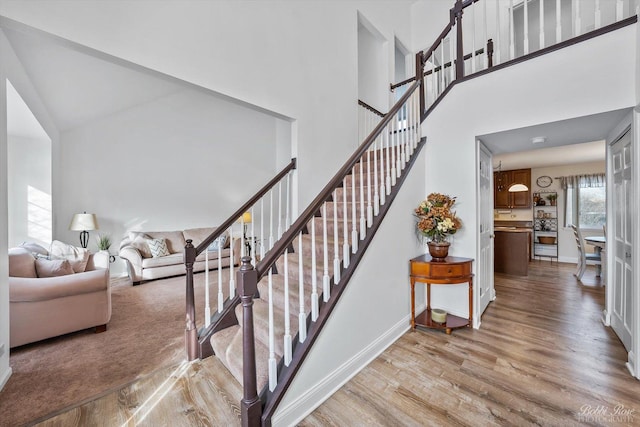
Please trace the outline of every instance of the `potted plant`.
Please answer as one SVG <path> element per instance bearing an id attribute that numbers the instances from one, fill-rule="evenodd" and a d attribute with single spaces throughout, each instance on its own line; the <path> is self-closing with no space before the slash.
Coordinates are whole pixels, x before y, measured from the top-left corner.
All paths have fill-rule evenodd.
<path id="1" fill-rule="evenodd" d="M 454 234 L 461 228 L 462 224 L 460 220 L 452 209 L 457 198 L 438 193 L 431 193 L 427 197 L 415 210 L 415 215 L 417 219 L 416 229 L 419 236 L 428 240 L 429 252 L 434 260 L 443 260 L 447 256 L 450 243 L 447 240 L 449 236 Z"/>
<path id="2" fill-rule="evenodd" d="M 546 198 L 550 201 L 550 205 L 555 207 L 557 198 L 557 193 L 552 193 L 546 196 Z"/>
<path id="3" fill-rule="evenodd" d="M 110 258 L 109 249 L 111 245 L 111 237 L 107 234 L 99 234 L 96 238 L 97 245 L 99 250 L 94 256 L 94 263 L 97 267 L 104 268 L 109 268 Z"/>

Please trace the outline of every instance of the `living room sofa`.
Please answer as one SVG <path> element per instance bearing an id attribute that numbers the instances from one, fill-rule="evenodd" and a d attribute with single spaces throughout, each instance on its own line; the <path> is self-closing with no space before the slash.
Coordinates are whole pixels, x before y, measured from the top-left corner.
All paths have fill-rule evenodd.
<path id="1" fill-rule="evenodd" d="M 203 228 L 194 228 L 181 231 L 131 231 L 126 234 L 121 242 L 118 256 L 126 262 L 128 273 L 134 285 L 147 281 L 157 279 L 185 274 L 184 251 L 186 240 L 191 239 L 194 246 L 198 246 L 202 241 L 215 231 L 216 227 L 207 227 Z M 222 244 L 223 248 L 220 252 L 221 263 L 222 267 L 230 266 L 232 251 L 234 265 L 238 265 L 240 261 L 241 240 L 237 238 L 230 242 L 225 232 Z M 205 257 L 208 256 L 209 262 L 209 269 L 217 269 L 218 265 L 218 249 L 205 251 L 197 257 L 193 267 L 195 272 L 205 271 Z M 154 256 L 149 247 L 150 240 L 164 240 L 168 254 L 163 256 Z"/>
<path id="2" fill-rule="evenodd" d="M 81 330 L 96 327 L 96 332 L 104 332 L 111 317 L 111 297 L 109 269 L 95 268 L 92 255 L 87 253 L 86 264 L 82 262 L 82 271 L 74 272 L 72 268 L 63 275 L 51 277 L 37 277 L 44 274 L 42 264 L 46 262 L 56 263 L 47 259 L 49 254 L 46 249 L 39 247 L 36 254 L 28 248 L 18 247 L 9 249 L 9 276 L 10 348 Z"/>

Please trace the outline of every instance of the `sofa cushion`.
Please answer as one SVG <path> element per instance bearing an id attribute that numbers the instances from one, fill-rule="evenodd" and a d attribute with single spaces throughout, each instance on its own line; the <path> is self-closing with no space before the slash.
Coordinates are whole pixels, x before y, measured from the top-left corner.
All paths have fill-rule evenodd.
<path id="1" fill-rule="evenodd" d="M 194 246 L 198 246 L 210 235 L 215 231 L 216 231 L 217 227 L 205 227 L 201 228 L 195 228 L 184 230 L 183 234 L 185 241 L 191 239 Z"/>
<path id="2" fill-rule="evenodd" d="M 9 260 L 9 276 L 13 277 L 36 278 L 37 276 L 35 265 L 35 259 L 29 250 L 22 248 L 12 248 L 8 250 Z"/>
<path id="3" fill-rule="evenodd" d="M 226 248 L 227 246 L 227 233 L 223 234 L 217 238 L 208 246 L 207 250 L 212 251 L 217 251 L 222 248 Z"/>
<path id="4" fill-rule="evenodd" d="M 35 259 L 35 266 L 37 274 L 39 278 L 54 277 L 67 275 L 74 274 L 74 271 L 72 265 L 69 260 L 63 259 L 54 259 L 50 260 L 42 258 Z"/>
<path id="5" fill-rule="evenodd" d="M 164 232 L 144 232 L 152 239 L 166 239 L 166 244 L 170 254 L 179 253 L 183 253 L 186 242 L 182 231 L 166 231 Z"/>
<path id="6" fill-rule="evenodd" d="M 170 254 L 167 247 L 166 240 L 164 239 L 148 239 L 147 242 L 153 258 L 167 256 Z"/>
<path id="7" fill-rule="evenodd" d="M 73 246 L 60 241 L 55 240 L 52 241 L 49 253 L 51 259 L 59 259 L 68 260 L 75 273 L 85 272 L 86 268 L 89 259 L 90 253 L 87 249 Z"/>
<path id="8" fill-rule="evenodd" d="M 130 245 L 139 251 L 141 256 L 144 258 L 151 258 L 152 254 L 148 244 L 150 237 L 145 234 L 139 233 L 141 234 L 136 236 L 131 240 Z"/>
<path id="9" fill-rule="evenodd" d="M 184 264 L 184 255 L 181 253 L 177 254 L 171 254 L 167 256 L 152 258 L 144 258 L 142 261 L 142 268 L 160 267 L 179 264 Z"/>

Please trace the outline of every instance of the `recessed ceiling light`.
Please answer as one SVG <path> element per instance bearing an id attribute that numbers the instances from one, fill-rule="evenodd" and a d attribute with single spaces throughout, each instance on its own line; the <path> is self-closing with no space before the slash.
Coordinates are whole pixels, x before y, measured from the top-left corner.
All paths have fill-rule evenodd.
<path id="1" fill-rule="evenodd" d="M 545 143 L 546 141 L 546 137 L 542 136 L 537 136 L 539 137 L 533 137 L 531 140 L 532 144 L 536 144 Z"/>

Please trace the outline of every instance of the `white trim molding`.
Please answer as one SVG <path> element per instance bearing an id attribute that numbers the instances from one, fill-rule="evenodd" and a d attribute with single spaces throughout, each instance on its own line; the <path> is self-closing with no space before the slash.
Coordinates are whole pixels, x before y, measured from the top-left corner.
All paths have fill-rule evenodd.
<path id="1" fill-rule="evenodd" d="M 352 358 L 327 375 L 324 379 L 285 407 L 280 408 L 273 416 L 272 422 L 273 426 L 289 426 L 297 424 L 319 406 L 385 350 L 410 329 L 410 315 L 407 315 L 389 330 Z"/>

